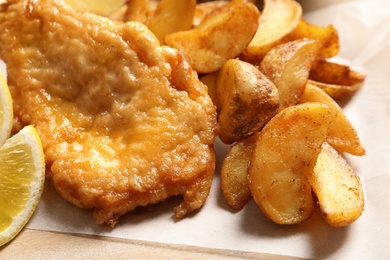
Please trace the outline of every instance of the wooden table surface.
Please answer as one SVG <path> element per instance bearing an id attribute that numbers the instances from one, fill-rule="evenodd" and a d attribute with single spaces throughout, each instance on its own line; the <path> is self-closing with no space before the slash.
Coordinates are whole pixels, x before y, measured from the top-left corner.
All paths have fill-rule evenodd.
<path id="1" fill-rule="evenodd" d="M 224 259 L 265 259 L 270 260 L 279 259 L 284 260 L 301 259 L 293 257 L 227 250 L 214 249 L 180 245 L 174 245 L 133 240 L 111 238 L 107 237 L 73 234 L 69 234 L 29 229 L 25 228 L 15 239 L 5 246 L 0 247 L 0 259 L 4 260 L 13 259 L 27 259 L 31 260 L 38 259 L 109 259 L 130 259 L 134 260 L 143 259 L 157 259 L 161 260 L 170 259 L 179 259 L 183 260 L 192 259 L 211 259 L 215 260 Z"/>

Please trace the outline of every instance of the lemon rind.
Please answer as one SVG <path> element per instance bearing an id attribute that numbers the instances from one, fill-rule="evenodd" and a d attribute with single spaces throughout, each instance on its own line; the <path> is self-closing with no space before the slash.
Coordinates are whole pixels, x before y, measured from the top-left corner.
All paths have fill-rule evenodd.
<path id="1" fill-rule="evenodd" d="M 0 73 L 0 124 L 0 146 L 4 144 L 4 143 L 9 137 L 12 129 L 13 119 L 13 104 L 11 94 L 8 87 L 6 80 L 2 73 Z"/>

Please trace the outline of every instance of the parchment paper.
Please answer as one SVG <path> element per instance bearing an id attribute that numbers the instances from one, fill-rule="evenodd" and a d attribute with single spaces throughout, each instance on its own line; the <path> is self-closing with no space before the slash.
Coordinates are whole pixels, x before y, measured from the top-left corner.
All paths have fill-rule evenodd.
<path id="1" fill-rule="evenodd" d="M 204 207 L 197 213 L 177 223 L 173 218 L 173 209 L 180 201 L 175 198 L 157 205 L 150 211 L 129 214 L 121 218 L 117 227 L 113 229 L 95 224 L 90 210 L 79 209 L 61 199 L 52 187 L 51 182 L 47 182 L 42 199 L 27 228 L 34 229 L 99 235 L 133 239 L 225 249 L 229 249 L 278 254 L 317 259 L 383 259 L 390 254 L 389 244 L 390 240 L 390 102 L 390 6 L 388 1 L 376 1 L 350 2 L 334 5 L 304 15 L 309 22 L 322 25 L 333 24 L 338 28 L 341 40 L 341 52 L 335 60 L 351 65 L 354 69 L 366 73 L 368 77 L 363 87 L 344 107 L 345 112 L 356 128 L 367 151 L 367 155 L 363 157 L 347 156 L 348 161 L 364 179 L 366 195 L 366 204 L 364 213 L 355 223 L 345 228 L 331 228 L 322 219 L 318 210 L 309 221 L 297 226 L 278 226 L 266 219 L 252 200 L 243 210 L 236 212 L 230 209 L 225 202 L 220 190 L 218 174 L 216 174 L 211 193 Z M 220 161 L 228 148 L 217 141 L 218 157 Z"/>

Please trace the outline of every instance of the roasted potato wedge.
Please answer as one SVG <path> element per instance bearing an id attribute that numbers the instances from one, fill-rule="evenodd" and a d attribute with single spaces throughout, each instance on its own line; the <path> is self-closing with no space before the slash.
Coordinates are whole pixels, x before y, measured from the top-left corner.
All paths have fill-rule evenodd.
<path id="1" fill-rule="evenodd" d="M 336 227 L 340 227 L 348 225 L 355 221 L 363 212 L 365 201 L 363 187 L 360 178 L 342 156 L 327 143 L 325 142 L 323 145 L 312 174 L 310 180 L 313 190 L 317 197 L 323 217 L 329 225 Z"/>
<path id="2" fill-rule="evenodd" d="M 352 70 L 349 66 L 336 63 L 321 59 L 318 59 L 313 65 L 311 69 L 309 78 L 312 80 L 324 83 L 331 84 L 341 85 L 346 86 L 350 86 L 363 83 L 366 77 L 365 75 L 359 72 Z"/>
<path id="3" fill-rule="evenodd" d="M 127 2 L 127 8 L 124 17 L 124 21 L 135 21 L 143 23 L 145 23 L 149 14 L 150 13 L 156 9 L 157 5 L 157 1 L 155 6 L 152 6 L 155 8 L 151 8 L 150 0 L 133 0 Z"/>
<path id="4" fill-rule="evenodd" d="M 197 27 L 203 20 L 215 10 L 217 10 L 228 3 L 228 1 L 222 0 L 216 0 L 218 1 L 201 2 L 196 5 L 196 6 L 193 23 L 193 27 Z"/>
<path id="5" fill-rule="evenodd" d="M 240 57 L 244 60 L 255 64 L 259 63 L 271 48 L 282 43 L 284 38 L 296 28 L 302 16 L 302 8 L 299 3 L 293 0 L 264 0 L 264 7 L 261 15 L 259 19 L 259 25 L 256 33 L 252 40 L 243 52 Z"/>
<path id="6" fill-rule="evenodd" d="M 278 112 L 279 104 L 279 98 L 277 89 L 273 83 L 259 71 L 256 67 L 249 63 L 235 59 L 230 59 L 222 67 L 218 75 L 217 82 L 217 107 L 219 107 L 218 121 L 220 125 L 220 132 L 219 136 L 222 142 L 229 144 L 246 138 L 257 132 Z"/>
<path id="7" fill-rule="evenodd" d="M 324 91 L 317 87 L 308 83 L 301 98 L 301 103 L 310 102 L 319 102 L 327 105 L 333 114 L 333 118 L 331 124 L 327 138 L 327 142 L 335 148 L 339 152 L 344 152 L 359 156 L 365 155 L 365 149 L 361 143 L 357 133 L 353 126 L 343 112 L 340 106 L 328 95 Z"/>
<path id="8" fill-rule="evenodd" d="M 109 1 L 105 0 L 85 0 L 81 1 L 77 0 L 65 0 L 64 2 L 68 4 L 74 8 L 81 11 L 85 11 L 98 14 L 100 15 L 107 16 L 111 15 L 111 14 L 121 7 L 125 5 L 125 0 L 113 0 Z"/>
<path id="9" fill-rule="evenodd" d="M 307 103 L 299 105 L 291 106 L 281 111 L 263 128 L 254 148 L 249 169 L 249 184 L 251 192 L 255 200 L 266 216 L 276 223 L 286 225 L 300 223 L 307 219 L 311 216 L 314 206 L 311 186 L 309 181 L 309 177 L 313 170 L 323 142 L 325 142 L 332 117 L 331 112 L 327 106 L 320 103 Z"/>
<path id="10" fill-rule="evenodd" d="M 324 83 L 308 79 L 308 84 L 314 85 L 326 92 L 330 97 L 336 101 L 342 101 L 342 100 L 350 98 L 361 88 L 362 84 L 357 84 L 350 86 L 339 85 L 331 84 Z"/>
<path id="11" fill-rule="evenodd" d="M 338 54 L 340 49 L 340 45 L 338 33 L 337 29 L 332 25 L 324 26 L 320 26 L 311 24 L 302 18 L 295 29 L 286 37 L 286 40 L 294 40 L 306 38 L 313 39 L 320 41 L 322 45 L 318 53 L 318 57 L 323 59 L 328 58 L 334 57 Z"/>
<path id="12" fill-rule="evenodd" d="M 274 83 L 278 89 L 280 101 L 280 110 L 299 103 L 300 102 L 300 98 L 304 91 L 309 75 L 310 69 L 316 58 L 321 45 L 318 41 L 309 39 L 301 39 L 294 41 L 288 42 L 277 46 L 271 49 L 264 58 L 260 64 L 260 71 Z"/>
<path id="13" fill-rule="evenodd" d="M 217 82 L 219 71 L 211 73 L 210 73 L 203 76 L 199 79 L 208 87 L 208 93 L 212 100 L 214 104 L 215 105 L 216 105 L 218 112 L 220 109 L 220 108 L 217 96 Z"/>
<path id="14" fill-rule="evenodd" d="M 359 90 L 365 80 L 366 75 L 359 72 L 353 70 L 348 66 L 332 62 L 326 60 L 320 59 L 315 62 L 312 67 L 309 76 L 312 84 L 316 85 L 321 88 L 336 100 L 339 100 L 350 97 L 358 90 Z"/>
<path id="15" fill-rule="evenodd" d="M 196 0 L 161 0 L 158 5 L 156 9 L 151 16 L 147 19 L 145 23 L 148 27 L 155 35 L 161 43 L 163 43 L 165 36 L 172 33 L 179 31 L 183 31 L 191 29 L 195 12 Z"/>
<path id="16" fill-rule="evenodd" d="M 110 20 L 119 22 L 123 22 L 127 20 L 125 20 L 125 15 L 127 11 L 127 5 L 123 5 L 106 16 L 110 19 Z"/>
<path id="17" fill-rule="evenodd" d="M 193 69 L 200 73 L 209 73 L 219 70 L 227 60 L 237 57 L 249 43 L 256 32 L 258 25 L 259 10 L 252 3 L 232 1 L 218 9 L 215 10 L 209 15 L 195 28 L 187 31 L 183 31 L 170 34 L 165 37 L 165 43 L 170 46 L 182 51 L 191 65 Z"/>
<path id="18" fill-rule="evenodd" d="M 221 186 L 224 197 L 229 205 L 234 209 L 239 210 L 243 208 L 251 196 L 251 192 L 249 186 L 248 176 L 248 172 L 249 164 L 251 159 L 253 148 L 256 143 L 259 134 L 256 134 L 242 141 L 240 141 L 232 145 L 228 153 L 224 159 L 222 164 L 221 173 Z"/>

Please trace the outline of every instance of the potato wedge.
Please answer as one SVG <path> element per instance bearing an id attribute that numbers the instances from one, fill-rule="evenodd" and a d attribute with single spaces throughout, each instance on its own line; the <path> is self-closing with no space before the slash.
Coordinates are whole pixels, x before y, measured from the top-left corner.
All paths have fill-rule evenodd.
<path id="1" fill-rule="evenodd" d="M 328 84 L 332 84 L 346 86 L 351 86 L 363 83 L 366 77 L 367 76 L 359 72 L 353 70 L 348 66 L 332 62 L 325 60 L 321 59 L 314 62 L 310 72 L 309 78 L 312 80 Z"/>
<path id="2" fill-rule="evenodd" d="M 183 31 L 170 34 L 165 37 L 165 43 L 170 46 L 182 51 L 191 65 L 193 69 L 199 73 L 209 73 L 219 70 L 226 61 L 239 55 L 251 40 L 256 32 L 258 25 L 258 18 L 260 14 L 256 6 L 250 3 L 232 1 L 213 12 L 209 15 L 195 28 L 187 31 Z"/>
<path id="3" fill-rule="evenodd" d="M 321 59 L 320 59 L 314 63 L 311 69 L 309 76 L 310 83 L 319 87 L 324 90 L 327 94 L 337 101 L 340 100 L 351 97 L 354 93 L 360 89 L 365 80 L 366 76 L 365 74 L 352 70 L 349 66 L 344 65 L 336 63 Z"/>
<path id="4" fill-rule="evenodd" d="M 239 58 L 254 64 L 258 64 L 272 47 L 283 43 L 283 38 L 293 31 L 297 27 L 302 15 L 302 8 L 299 3 L 293 0 L 264 0 L 264 7 L 261 15 L 259 19 L 259 26 L 255 35 L 252 40 Z"/>
<path id="5" fill-rule="evenodd" d="M 333 99 L 338 102 L 339 101 L 350 98 L 361 88 L 362 84 L 357 84 L 350 86 L 339 85 L 331 84 L 324 83 L 308 79 L 308 84 L 314 85 L 321 89 L 325 92 Z"/>
<path id="6" fill-rule="evenodd" d="M 266 77 L 252 64 L 236 59 L 230 59 L 222 67 L 219 73 L 217 81 L 217 101 L 220 108 L 218 116 L 218 121 L 221 127 L 219 136 L 222 142 L 229 144 L 246 138 L 257 132 L 278 112 L 279 104 L 279 99 L 278 92 L 274 84 Z"/>
<path id="7" fill-rule="evenodd" d="M 127 11 L 127 4 L 123 5 L 106 16 L 110 19 L 110 20 L 118 22 L 124 22 L 125 20 L 125 15 Z"/>
<path id="8" fill-rule="evenodd" d="M 108 16 L 110 15 L 125 4 L 125 0 L 113 0 L 109 1 L 105 0 L 85 0 L 81 1 L 77 0 L 65 0 L 64 2 L 68 4 L 77 10 L 89 12 L 97 14 L 104 16 Z"/>
<path id="9" fill-rule="evenodd" d="M 282 44 L 271 49 L 264 58 L 260 64 L 260 71 L 274 83 L 278 89 L 280 101 L 280 110 L 299 103 L 300 102 L 300 98 L 304 91 L 308 78 L 310 69 L 316 58 L 321 45 L 318 41 L 309 39 L 301 39 L 299 40 L 293 41 Z"/>
<path id="10" fill-rule="evenodd" d="M 211 73 L 210 73 L 203 76 L 199 79 L 208 87 L 208 93 L 212 100 L 214 104 L 214 106 L 215 104 L 219 113 L 220 109 L 217 92 L 217 82 L 219 71 Z"/>
<path id="11" fill-rule="evenodd" d="M 179 31 L 183 31 L 191 29 L 195 12 L 196 0 L 161 0 L 158 5 L 157 8 L 153 13 L 146 21 L 145 23 L 148 27 L 155 35 L 162 44 L 166 35 Z"/>
<path id="12" fill-rule="evenodd" d="M 239 210 L 243 208 L 251 196 L 251 192 L 249 187 L 248 174 L 248 170 L 250 161 L 252 154 L 253 148 L 256 143 L 259 134 L 255 134 L 247 139 L 238 142 L 232 145 L 228 153 L 224 159 L 222 164 L 221 173 L 221 187 L 224 197 L 229 205 L 234 209 Z"/>
<path id="13" fill-rule="evenodd" d="M 140 22 L 145 24 L 149 15 L 154 12 L 157 7 L 157 1 L 145 0 L 133 0 L 127 2 L 127 7 L 126 11 L 124 15 L 124 21 L 135 21 Z"/>
<path id="14" fill-rule="evenodd" d="M 287 40 L 294 40 L 306 38 L 313 39 L 320 41 L 322 45 L 320 49 L 318 54 L 319 58 L 330 58 L 335 56 L 339 53 L 340 47 L 338 32 L 336 28 L 332 25 L 324 26 L 320 26 L 311 24 L 302 18 L 299 23 L 297 27 L 288 35 Z"/>
<path id="15" fill-rule="evenodd" d="M 356 220 L 363 213 L 365 201 L 363 187 L 360 178 L 342 156 L 327 143 L 325 142 L 322 146 L 321 152 L 318 157 L 313 173 L 310 179 L 310 182 L 317 197 L 323 217 L 329 225 L 336 227 L 342 227 L 350 224 Z"/>
<path id="16" fill-rule="evenodd" d="M 327 138 L 327 142 L 335 148 L 339 152 L 344 152 L 359 156 L 365 155 L 365 149 L 361 143 L 357 133 L 353 126 L 343 112 L 340 106 L 328 95 L 324 91 L 317 87 L 308 83 L 301 98 L 301 103 L 310 102 L 319 102 L 327 105 L 333 114 L 333 118 L 331 124 Z"/>
<path id="17" fill-rule="evenodd" d="M 206 17 L 216 10 L 229 3 L 228 2 L 228 1 L 221 0 L 217 0 L 215 1 L 203 2 L 203 1 L 197 4 L 196 6 L 193 23 L 193 27 L 197 27 L 205 18 Z"/>
<path id="18" fill-rule="evenodd" d="M 253 151 L 251 162 L 249 169 L 249 184 L 253 197 L 266 216 L 276 223 L 286 225 L 301 223 L 310 217 L 314 208 L 311 186 L 309 180 L 322 145 L 326 138 L 331 120 L 332 114 L 327 106 L 319 103 L 307 103 L 299 105 L 292 106 L 285 109 L 278 113 L 262 130 Z"/>

